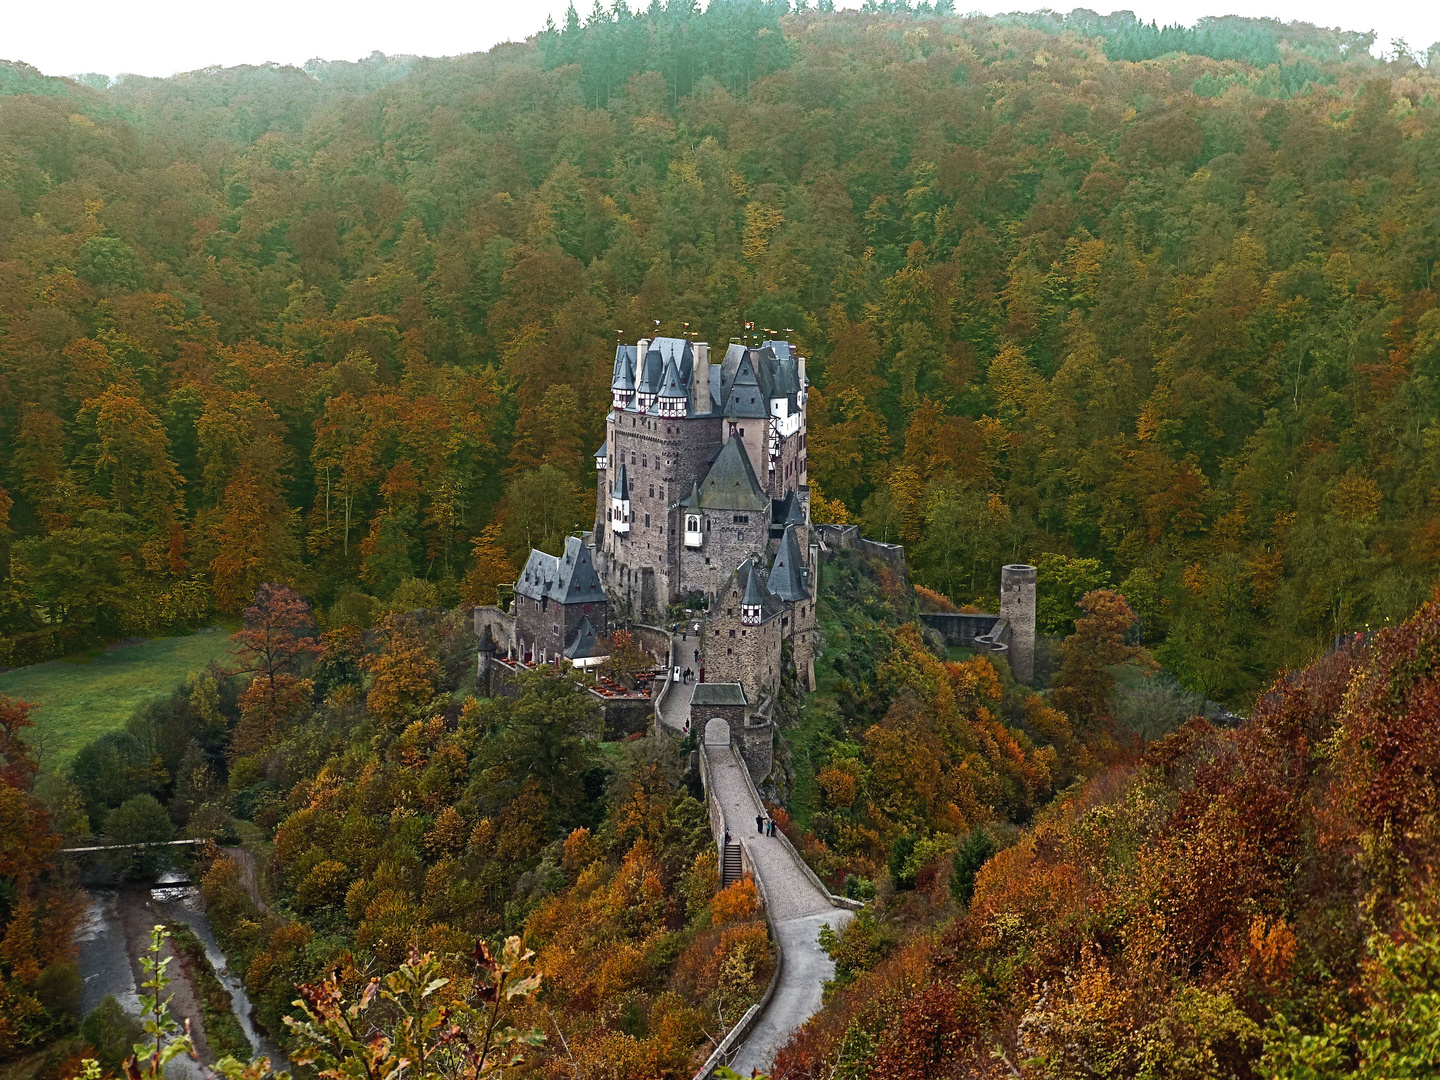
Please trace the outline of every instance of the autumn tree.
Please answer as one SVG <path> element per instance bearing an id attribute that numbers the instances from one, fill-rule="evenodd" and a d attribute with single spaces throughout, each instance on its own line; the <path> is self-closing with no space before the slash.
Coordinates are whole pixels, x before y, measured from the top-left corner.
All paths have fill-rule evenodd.
<path id="1" fill-rule="evenodd" d="M 1108 668 L 1145 656 L 1143 648 L 1125 643 L 1126 634 L 1137 618 L 1121 594 L 1107 588 L 1086 592 L 1077 605 L 1084 614 L 1075 621 L 1076 630 L 1062 642 L 1062 666 L 1052 681 L 1055 704 L 1083 724 L 1094 725 L 1108 715 L 1116 680 Z"/>
<path id="2" fill-rule="evenodd" d="M 265 744 L 279 724 L 309 700 L 314 685 L 305 675 L 312 660 L 322 652 L 317 630 L 308 600 L 287 586 L 265 583 L 257 589 L 252 604 L 244 609 L 242 628 L 231 636 L 237 647 L 234 673 L 253 676 L 239 700 L 242 717 L 232 748 L 240 752 L 250 752 Z"/>

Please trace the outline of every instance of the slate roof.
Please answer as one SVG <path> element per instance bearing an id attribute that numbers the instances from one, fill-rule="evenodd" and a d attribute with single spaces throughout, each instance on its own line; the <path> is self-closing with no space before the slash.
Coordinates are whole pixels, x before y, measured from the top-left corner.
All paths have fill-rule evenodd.
<path id="1" fill-rule="evenodd" d="M 628 393 L 636 391 L 637 346 L 617 345 L 611 385 L 613 389 Z"/>
<path id="2" fill-rule="evenodd" d="M 734 438 L 725 441 L 700 486 L 700 505 L 707 509 L 735 510 L 749 512 L 762 512 L 769 508 L 769 501 L 757 479 L 741 440 Z"/>
<path id="3" fill-rule="evenodd" d="M 734 683 L 705 682 L 693 684 L 690 705 L 727 706 L 744 706 L 748 704 L 742 684 Z"/>
<path id="4" fill-rule="evenodd" d="M 797 529 L 794 525 L 788 525 L 768 574 L 766 585 L 771 592 L 782 600 L 793 602 L 809 598 L 808 569 L 803 565 Z"/>
<path id="5" fill-rule="evenodd" d="M 699 509 L 702 505 L 699 493 L 699 488 L 698 483 L 692 483 L 692 490 L 690 494 L 678 504 L 682 507 L 689 509 Z"/>
<path id="6" fill-rule="evenodd" d="M 637 352 L 637 346 L 620 344 L 616 349 L 616 356 L 612 376 L 612 386 L 620 386 L 620 379 L 628 374 L 630 381 L 629 388 L 633 389 L 634 370 Z"/>
<path id="7" fill-rule="evenodd" d="M 646 354 L 640 365 L 638 376 L 638 389 L 639 393 L 652 394 L 657 393 L 664 371 L 664 359 L 659 351 L 652 348 Z"/>
<path id="8" fill-rule="evenodd" d="M 751 567 L 743 596 L 741 602 L 743 606 L 764 607 L 766 587 L 761 583 L 759 574 Z"/>
<path id="9" fill-rule="evenodd" d="M 786 525 L 803 525 L 805 521 L 805 511 L 797 492 L 793 490 L 786 493 L 785 498 L 772 501 L 771 525 L 770 534 L 773 538 L 782 536 Z"/>
<path id="10" fill-rule="evenodd" d="M 760 606 L 762 610 L 762 623 L 784 611 L 784 603 L 770 591 L 765 582 L 762 567 L 752 558 L 747 558 L 734 572 L 724 591 L 734 589 L 739 591 L 742 598 L 740 602 L 745 606 Z"/>
<path id="11" fill-rule="evenodd" d="M 648 350 L 659 352 L 665 361 L 673 360 L 678 366 L 684 367 L 687 359 L 693 360 L 693 345 L 688 339 L 668 337 L 656 337 L 649 342 Z"/>
<path id="12" fill-rule="evenodd" d="M 622 501 L 629 501 L 628 473 L 626 463 L 622 460 L 612 488 L 612 497 Z"/>
<path id="13" fill-rule="evenodd" d="M 516 593 L 534 600 L 550 599 L 562 604 L 605 602 L 606 598 L 601 587 L 588 550 L 578 537 L 566 537 L 564 555 L 556 556 L 532 548 L 520 579 L 516 584 Z"/>
<path id="14" fill-rule="evenodd" d="M 667 360 L 659 396 L 663 398 L 688 398 L 688 391 L 682 383 L 680 371 L 674 360 Z"/>
<path id="15" fill-rule="evenodd" d="M 582 616 L 574 634 L 563 650 L 563 655 L 570 660 L 588 659 L 603 654 L 599 651 L 604 647 L 594 627 L 586 616 Z"/>
<path id="16" fill-rule="evenodd" d="M 594 454 L 598 468 L 605 468 L 608 461 L 608 440 L 600 446 Z"/>
<path id="17" fill-rule="evenodd" d="M 728 417 L 741 418 L 770 416 L 769 400 L 783 397 L 790 399 L 791 412 L 797 408 L 796 396 L 800 389 L 798 359 L 788 342 L 767 342 L 763 348 L 751 349 L 735 344 L 730 345 L 721 367 L 720 394 L 721 411 Z"/>

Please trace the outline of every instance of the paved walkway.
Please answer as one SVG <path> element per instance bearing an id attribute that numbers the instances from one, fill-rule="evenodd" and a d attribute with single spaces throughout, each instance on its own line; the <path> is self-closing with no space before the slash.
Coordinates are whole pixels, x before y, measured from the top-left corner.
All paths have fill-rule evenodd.
<path id="1" fill-rule="evenodd" d="M 663 724 L 677 733 L 683 734 L 688 720 L 690 698 L 695 683 L 671 684 L 664 701 L 655 712 Z M 684 640 L 679 634 L 672 634 L 670 658 L 667 668 L 667 680 L 672 676 L 674 666 L 695 668 L 690 659 L 698 645 L 698 635 L 691 631 Z"/>
<path id="2" fill-rule="evenodd" d="M 708 773 L 730 834 L 745 847 L 764 888 L 783 959 L 780 982 L 771 1001 L 730 1065 L 744 1077 L 753 1069 L 768 1070 L 779 1048 L 820 1008 L 823 983 L 834 975 L 834 964 L 816 942 L 821 924 L 828 923 L 837 929 L 853 917 L 851 910 L 835 907 L 800 868 L 780 838 L 759 836 L 755 824 L 755 814 L 762 812 L 743 773 L 743 766 L 728 745 L 707 746 Z"/>

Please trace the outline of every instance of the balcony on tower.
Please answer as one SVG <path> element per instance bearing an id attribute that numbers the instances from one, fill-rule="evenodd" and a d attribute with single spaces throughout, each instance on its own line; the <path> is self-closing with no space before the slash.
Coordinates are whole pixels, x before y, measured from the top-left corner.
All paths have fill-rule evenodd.
<path id="1" fill-rule="evenodd" d="M 703 528 L 704 524 L 698 483 L 692 482 L 692 493 L 679 504 L 684 518 L 684 544 L 686 548 L 697 549 L 703 546 L 704 536 Z"/>

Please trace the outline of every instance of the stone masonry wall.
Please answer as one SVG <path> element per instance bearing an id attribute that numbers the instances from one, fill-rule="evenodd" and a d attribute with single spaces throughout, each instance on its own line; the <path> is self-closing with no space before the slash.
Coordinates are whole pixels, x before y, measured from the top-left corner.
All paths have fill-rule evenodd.
<path id="1" fill-rule="evenodd" d="M 737 682 L 743 685 L 748 701 L 757 702 L 775 695 L 779 684 L 782 629 L 782 615 L 777 615 L 758 626 L 742 626 L 739 616 L 739 596 L 726 593 L 719 598 L 706 625 L 704 649 L 706 681 Z"/>
<path id="2" fill-rule="evenodd" d="M 711 597 L 723 587 L 735 569 L 749 557 L 762 558 L 767 550 L 769 516 L 765 513 L 749 513 L 747 522 L 736 523 L 734 511 L 707 511 L 702 514 L 706 527 L 702 547 L 695 549 L 683 548 L 683 514 L 677 510 L 674 519 L 677 536 L 681 537 L 678 580 L 679 586 L 678 596 L 699 592 Z"/>
<path id="3" fill-rule="evenodd" d="M 517 594 L 515 601 L 515 635 L 518 651 L 522 658 L 528 654 L 537 660 L 542 650 L 547 659 L 561 653 L 583 618 L 588 618 L 599 635 L 608 633 L 606 605 L 601 603 L 564 605 L 549 601 L 537 601 Z"/>
<path id="4" fill-rule="evenodd" d="M 606 585 L 629 618 L 663 617 L 671 600 L 679 595 L 675 549 L 680 538 L 670 534 L 676 526 L 668 507 L 686 496 L 708 468 L 707 461 L 719 445 L 719 417 L 670 418 L 611 411 L 607 425 L 609 449 L 607 472 L 612 483 L 622 460 L 627 465 L 633 518 L 629 534 L 617 534 L 606 528 L 600 545 L 604 553 Z M 654 599 L 641 596 L 640 570 L 652 566 L 656 574 Z M 606 522 L 608 498 L 597 509 L 597 536 Z"/>

